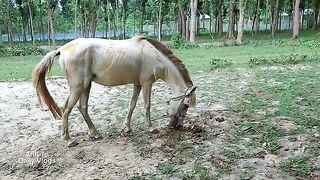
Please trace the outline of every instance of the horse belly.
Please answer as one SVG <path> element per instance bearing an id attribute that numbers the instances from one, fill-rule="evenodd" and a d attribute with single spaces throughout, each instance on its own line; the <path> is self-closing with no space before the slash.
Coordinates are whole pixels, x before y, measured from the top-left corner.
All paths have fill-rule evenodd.
<path id="1" fill-rule="evenodd" d="M 108 86 L 124 85 L 125 84 L 138 83 L 139 81 L 139 72 L 136 70 L 128 68 L 114 68 L 111 70 L 112 69 L 102 72 L 104 73 L 99 73 L 94 75 L 93 81 L 100 84 Z"/>

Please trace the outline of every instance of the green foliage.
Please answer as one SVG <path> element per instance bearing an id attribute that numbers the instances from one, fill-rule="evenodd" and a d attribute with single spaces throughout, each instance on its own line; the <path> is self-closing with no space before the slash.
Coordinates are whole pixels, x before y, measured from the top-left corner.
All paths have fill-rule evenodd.
<path id="1" fill-rule="evenodd" d="M 310 175 L 312 168 L 310 164 L 308 162 L 308 158 L 304 156 L 296 156 L 298 157 L 290 158 L 287 160 L 280 163 L 279 168 L 284 171 L 287 172 L 288 172 L 296 176 L 300 176 L 305 177 L 309 175 Z"/>
<path id="2" fill-rule="evenodd" d="M 174 34 L 173 34 L 170 39 L 170 40 L 172 44 L 171 43 L 172 48 L 178 48 L 183 47 L 181 46 L 185 43 L 184 42 L 180 34 L 178 33 Z"/>
<path id="3" fill-rule="evenodd" d="M 279 57 L 253 57 L 249 59 L 249 64 L 252 66 L 261 65 L 265 65 L 284 64 L 282 65 L 289 64 L 296 64 L 306 62 L 319 62 L 320 60 L 320 54 L 316 53 L 312 54 L 305 55 L 307 54 L 300 54 L 294 53 L 296 54 L 285 55 L 285 56 L 283 55 Z"/>
<path id="4" fill-rule="evenodd" d="M 21 56 L 38 55 L 43 55 L 47 53 L 44 49 L 37 46 L 25 45 L 16 45 L 18 46 L 13 46 L 12 48 L 4 46 L 0 46 L 0 57 L 13 56 Z"/>
<path id="5" fill-rule="evenodd" d="M 175 172 L 174 165 L 170 164 L 171 163 L 167 163 L 163 165 L 160 167 L 160 170 L 161 174 L 171 174 Z"/>
<path id="6" fill-rule="evenodd" d="M 209 180 L 210 178 L 208 170 L 202 165 L 200 164 L 196 164 L 193 169 L 194 173 L 194 175 L 196 178 L 197 179 L 205 180 Z"/>
<path id="7" fill-rule="evenodd" d="M 227 67 L 233 64 L 232 63 L 230 60 L 224 59 L 219 59 L 215 58 L 217 59 L 212 59 L 210 60 L 211 70 L 213 70 L 217 68 L 222 68 Z"/>

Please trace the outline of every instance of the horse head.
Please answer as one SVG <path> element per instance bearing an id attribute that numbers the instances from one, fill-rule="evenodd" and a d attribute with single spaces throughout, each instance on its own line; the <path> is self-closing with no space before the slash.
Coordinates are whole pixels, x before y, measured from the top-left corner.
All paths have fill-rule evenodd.
<path id="1" fill-rule="evenodd" d="M 190 107 L 194 107 L 196 103 L 196 98 L 195 91 L 197 87 L 195 86 L 191 86 L 193 87 L 188 88 L 186 92 L 182 95 L 175 97 L 171 98 L 170 101 L 169 109 L 170 123 L 170 127 L 176 129 L 182 126 L 183 126 L 183 122 L 187 114 L 188 108 Z"/>

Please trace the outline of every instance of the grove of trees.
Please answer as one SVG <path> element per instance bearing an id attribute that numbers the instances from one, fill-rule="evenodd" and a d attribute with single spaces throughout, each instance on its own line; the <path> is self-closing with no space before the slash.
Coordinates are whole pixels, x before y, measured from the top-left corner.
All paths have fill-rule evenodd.
<path id="1" fill-rule="evenodd" d="M 144 25 L 154 25 L 154 32 L 157 34 L 159 41 L 163 32 L 163 25 L 173 21 L 177 26 L 176 30 L 185 41 L 195 42 L 197 34 L 201 31 L 200 26 L 201 18 L 205 15 L 209 15 L 210 26 L 207 33 L 216 33 L 222 37 L 225 30 L 223 24 L 228 24 L 228 28 L 226 38 L 231 41 L 236 41 L 238 44 L 243 42 L 244 23 L 248 21 L 252 22 L 251 32 L 253 37 L 259 33 L 260 23 L 270 24 L 270 33 L 271 37 L 275 37 L 277 33 L 281 28 L 281 14 L 286 13 L 292 21 L 292 38 L 297 38 L 299 34 L 299 29 L 310 28 L 318 29 L 320 20 L 319 16 L 320 4 L 320 0 L 0 0 L 0 44 L 4 40 L 2 35 L 6 34 L 6 40 L 11 46 L 14 34 L 21 34 L 24 42 L 30 39 L 36 45 L 35 33 L 42 40 L 47 40 L 49 45 L 55 44 L 55 32 L 75 32 L 75 37 L 95 37 L 97 31 L 103 31 L 106 38 L 122 39 L 127 37 L 129 30 L 133 34 L 145 34 Z"/>

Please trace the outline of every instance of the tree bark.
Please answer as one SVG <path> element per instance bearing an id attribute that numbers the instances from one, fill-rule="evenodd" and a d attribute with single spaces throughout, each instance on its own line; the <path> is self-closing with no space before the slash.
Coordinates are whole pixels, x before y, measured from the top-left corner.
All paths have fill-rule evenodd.
<path id="1" fill-rule="evenodd" d="M 279 0 L 272 0 L 270 1 L 271 13 L 271 35 L 273 39 L 275 36 L 276 29 L 277 27 L 276 28 L 277 24 L 277 18 L 278 10 Z"/>
<path id="2" fill-rule="evenodd" d="M 223 32 L 223 27 L 222 12 L 222 8 L 223 0 L 218 0 L 217 11 L 218 9 L 218 24 L 217 22 L 218 30 L 218 35 L 221 36 L 222 36 Z"/>
<path id="3" fill-rule="evenodd" d="M 181 25 L 180 26 L 181 30 L 180 28 L 181 37 L 185 40 L 187 40 L 186 33 L 186 23 L 187 19 L 185 14 L 184 11 L 183 11 L 181 6 L 178 8 L 180 8 L 179 13 L 179 20 Z"/>
<path id="4" fill-rule="evenodd" d="M 187 15 L 186 26 L 186 31 L 185 29 L 186 33 L 186 37 L 185 35 L 186 40 L 189 40 L 190 34 L 190 30 L 189 32 L 190 27 L 190 23 L 189 18 Z"/>
<path id="5" fill-rule="evenodd" d="M 95 3 L 95 4 L 97 8 L 97 10 L 96 11 L 92 11 L 92 16 L 90 30 L 91 28 L 91 37 L 94 38 L 95 38 L 97 23 L 99 16 L 100 4 L 100 0 L 96 0 Z"/>
<path id="6" fill-rule="evenodd" d="M 318 29 L 319 25 L 318 23 L 319 19 L 318 21 L 319 16 L 320 2 L 319 0 L 314 0 L 313 4 L 314 6 L 313 10 L 314 8 L 314 26 L 313 24 L 314 29 Z"/>
<path id="7" fill-rule="evenodd" d="M 143 31 L 144 19 L 146 8 L 146 4 L 147 0 L 141 0 L 141 4 L 140 8 L 141 6 L 141 11 L 142 15 L 140 19 L 140 30 L 139 30 L 141 35 L 143 35 Z"/>
<path id="8" fill-rule="evenodd" d="M 229 23 L 228 34 L 228 38 L 229 40 L 233 40 L 235 39 L 234 34 L 234 18 L 235 20 L 234 13 L 234 0 L 230 0 L 229 5 L 228 14 L 229 12 Z"/>
<path id="9" fill-rule="evenodd" d="M 12 8 L 12 4 L 11 0 L 8 0 L 7 3 L 8 3 L 7 6 L 7 16 L 8 14 L 7 21 L 7 28 L 8 38 L 9 46 L 11 47 L 13 42 L 13 38 L 12 25 L 12 18 L 11 20 L 12 16 L 11 18 L 12 14 L 11 15 Z"/>
<path id="10" fill-rule="evenodd" d="M 162 0 L 160 0 L 158 16 L 158 41 L 161 41 L 161 37 L 162 27 L 162 13 L 161 15 L 162 7 Z"/>
<path id="11" fill-rule="evenodd" d="M 293 34 L 292 39 L 296 39 L 298 37 L 299 33 L 299 29 L 300 17 L 299 8 L 300 0 L 294 0 L 295 4 L 294 2 L 294 9 L 293 24 Z"/>
<path id="12" fill-rule="evenodd" d="M 240 10 L 239 19 L 238 32 L 237 39 L 237 43 L 240 44 L 243 42 L 243 34 L 244 24 L 244 20 L 246 5 L 247 4 L 246 0 L 240 0 L 239 5 Z"/>
<path id="13" fill-rule="evenodd" d="M 2 32 L 2 24 L 0 24 L 0 45 L 3 45 Z"/>
<path id="14" fill-rule="evenodd" d="M 74 28 L 75 38 L 77 38 L 77 12 L 78 0 L 75 0 L 75 5 L 74 20 Z"/>
<path id="15" fill-rule="evenodd" d="M 33 25 L 33 17 L 31 16 L 33 16 L 31 8 L 31 4 L 30 0 L 28 2 L 28 7 L 30 20 L 30 24 L 32 40 L 33 45 L 35 45 L 34 28 Z"/>
<path id="16" fill-rule="evenodd" d="M 259 26 L 260 14 L 260 0 L 257 0 L 256 6 L 255 8 L 255 12 L 252 25 L 252 36 L 257 34 L 259 30 Z"/>
<path id="17" fill-rule="evenodd" d="M 191 43 L 195 43 L 195 39 L 197 24 L 197 15 L 196 17 L 197 12 L 197 8 L 198 0 L 190 0 L 191 17 L 190 34 L 190 41 Z"/>

